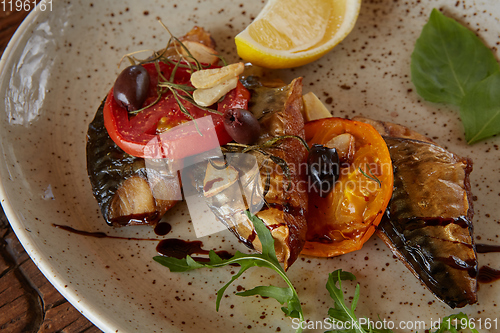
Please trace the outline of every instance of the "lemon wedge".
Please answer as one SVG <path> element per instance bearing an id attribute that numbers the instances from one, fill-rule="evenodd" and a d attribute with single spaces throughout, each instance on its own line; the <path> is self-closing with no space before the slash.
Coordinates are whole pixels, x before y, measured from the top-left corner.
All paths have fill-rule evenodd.
<path id="1" fill-rule="evenodd" d="M 304 65 L 319 58 L 328 52 L 348 35 L 353 28 L 357 19 L 362 0 L 268 0 L 264 8 L 249 26 L 235 37 L 238 55 L 244 60 L 266 68 L 289 68 Z"/>

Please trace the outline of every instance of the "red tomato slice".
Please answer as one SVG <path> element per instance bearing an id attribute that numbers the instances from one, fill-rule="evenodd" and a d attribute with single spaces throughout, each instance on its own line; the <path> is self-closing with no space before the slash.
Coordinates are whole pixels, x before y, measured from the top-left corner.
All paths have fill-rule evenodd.
<path id="1" fill-rule="evenodd" d="M 179 159 L 215 148 L 212 144 L 218 140 L 218 145 L 223 145 L 233 140 L 224 129 L 223 116 L 197 107 L 187 101 L 181 100 L 184 106 L 192 117 L 196 119 L 207 116 L 211 116 L 217 138 L 210 138 L 202 136 L 199 131 L 191 126 L 191 130 L 176 131 L 169 133 L 171 129 L 161 134 L 156 133 L 159 120 L 165 123 L 167 128 L 173 128 L 180 124 L 185 123 L 192 119 L 182 112 L 176 100 L 171 92 L 163 94 L 158 102 L 135 115 L 130 117 L 126 109 L 117 104 L 114 97 L 112 88 L 107 97 L 103 110 L 105 126 L 111 139 L 122 149 L 127 153 L 134 156 L 146 158 L 166 158 Z M 217 110 L 222 113 L 231 108 L 240 108 L 247 109 L 250 93 L 239 81 L 237 87 L 228 93 L 217 106 Z M 158 72 L 153 62 L 143 65 L 150 75 L 150 90 L 143 106 L 151 105 L 158 97 L 157 92 Z M 179 84 L 190 85 L 190 74 L 186 69 L 178 67 L 174 81 Z M 169 78 L 174 66 L 160 62 L 159 67 L 163 76 Z M 200 129 L 201 133 L 209 133 L 204 129 Z"/>

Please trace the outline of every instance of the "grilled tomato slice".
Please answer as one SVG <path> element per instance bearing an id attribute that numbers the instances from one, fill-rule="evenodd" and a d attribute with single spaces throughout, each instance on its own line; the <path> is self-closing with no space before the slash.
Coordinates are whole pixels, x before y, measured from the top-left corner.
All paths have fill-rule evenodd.
<path id="1" fill-rule="evenodd" d="M 301 254 L 322 257 L 330 257 L 340 255 L 360 249 L 373 233 L 380 222 L 391 197 L 393 188 L 393 170 L 389 151 L 384 140 L 372 126 L 365 123 L 335 117 L 313 121 L 305 124 L 305 136 L 309 146 L 320 144 L 338 151 L 340 165 L 338 179 L 335 183 L 332 191 L 324 197 L 320 197 L 315 191 L 310 191 L 309 196 L 306 244 Z"/>
<path id="2" fill-rule="evenodd" d="M 190 132 L 178 132 L 176 136 L 170 137 L 166 142 L 159 136 L 158 131 L 165 131 L 190 120 L 191 119 L 182 111 L 177 100 L 169 90 L 159 98 L 158 93 L 159 72 L 165 77 L 170 77 L 175 68 L 174 83 L 184 85 L 190 85 L 190 71 L 186 68 L 176 68 L 174 64 L 158 62 L 158 68 L 152 63 L 143 64 L 144 69 L 149 73 L 150 80 L 149 89 L 146 99 L 142 104 L 143 110 L 136 115 L 130 116 L 128 110 L 117 103 L 114 97 L 114 89 L 110 90 L 103 109 L 104 123 L 110 137 L 122 150 L 133 156 L 144 158 L 175 158 L 179 159 L 206 151 L 214 147 L 210 146 L 212 141 L 202 137 L 195 129 Z M 211 115 L 214 123 L 214 127 L 220 146 L 232 141 L 224 126 L 222 114 L 228 109 L 235 108 L 247 109 L 247 104 L 250 97 L 249 93 L 238 80 L 237 87 L 229 92 L 213 107 L 217 109 L 218 113 L 214 113 L 198 107 L 189 102 L 182 102 L 184 107 L 193 119 Z M 162 150 L 150 146 L 151 142 L 163 142 Z"/>

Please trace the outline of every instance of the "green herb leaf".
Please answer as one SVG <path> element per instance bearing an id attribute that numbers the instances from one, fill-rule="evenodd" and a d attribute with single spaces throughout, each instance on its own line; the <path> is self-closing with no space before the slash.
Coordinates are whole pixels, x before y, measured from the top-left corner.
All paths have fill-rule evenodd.
<path id="1" fill-rule="evenodd" d="M 466 139 L 469 144 L 485 139 L 500 133 L 500 109 L 498 105 L 500 93 L 500 67 L 490 49 L 471 31 L 452 19 L 445 16 L 437 10 L 433 9 L 429 21 L 424 27 L 421 34 L 416 43 L 414 51 L 411 57 L 411 77 L 419 95 L 431 102 L 452 104 L 460 107 L 460 116 L 464 126 Z"/>
<path id="2" fill-rule="evenodd" d="M 331 297 L 334 301 L 334 308 L 329 308 L 328 313 L 333 323 L 337 323 L 341 324 L 348 323 L 352 328 L 342 332 L 351 333 L 366 333 L 359 322 L 354 312 L 355 304 L 351 309 L 347 306 L 344 300 L 344 294 L 342 288 L 342 280 L 354 280 L 357 278 L 351 273 L 345 272 L 340 269 L 330 273 L 327 282 L 326 287 L 329 292 Z M 359 298 L 359 289 L 357 286 L 355 295 L 356 303 Z M 336 330 L 328 332 L 334 333 L 338 331 Z M 337 282 L 339 283 L 339 287 L 336 286 Z"/>
<path id="3" fill-rule="evenodd" d="M 188 255 L 188 257 L 192 260 L 188 262 L 188 258 L 184 259 L 179 259 L 171 257 L 157 256 L 156 255 L 153 259 L 164 266 L 170 267 L 169 268 L 171 272 L 183 272 L 188 271 L 194 269 L 203 267 L 201 264 L 200 267 L 193 267 L 191 261 L 193 261 Z"/>
<path id="4" fill-rule="evenodd" d="M 500 73 L 495 73 L 477 84 L 465 95 L 460 106 L 460 116 L 465 128 L 465 136 L 468 143 L 471 144 L 500 133 Z"/>
<path id="5" fill-rule="evenodd" d="M 353 281 L 357 278 L 352 273 L 346 272 L 339 269 L 330 274 L 327 282 L 326 287 L 329 292 L 331 297 L 334 301 L 334 307 L 329 309 L 328 313 L 333 324 L 337 324 L 338 330 L 332 330 L 324 333 L 393 333 L 392 329 L 378 329 L 368 325 L 362 325 L 358 319 L 354 312 L 360 296 L 360 287 L 357 283 L 354 295 L 350 309 L 344 300 L 344 293 L 342 289 L 342 281 L 350 280 Z M 465 329 L 469 329 L 473 333 L 479 333 L 473 327 L 467 316 L 463 313 L 459 313 L 443 318 L 438 329 L 431 333 L 443 333 L 447 332 L 454 333 L 460 332 Z M 366 319 L 364 322 L 373 322 Z"/>
<path id="6" fill-rule="evenodd" d="M 274 286 L 259 286 L 249 290 L 242 292 L 236 293 L 236 295 L 241 296 L 248 296 L 259 295 L 263 297 L 270 297 L 275 299 L 281 304 L 285 303 L 293 296 L 292 291 L 288 288 L 282 288 Z"/>
<path id="7" fill-rule="evenodd" d="M 259 239 L 262 244 L 262 255 L 268 258 L 271 263 L 280 267 L 280 271 L 284 271 L 279 264 L 276 254 L 274 246 L 274 240 L 269 230 L 260 218 L 252 214 L 248 211 L 245 212 L 247 216 L 253 224 Z"/>
<path id="8" fill-rule="evenodd" d="M 464 313 L 460 312 L 459 314 L 454 314 L 443 318 L 438 329 L 431 333 L 443 333 L 447 332 L 454 333 L 458 332 L 464 329 L 469 329 L 473 333 L 478 333 L 477 329 L 473 329 L 471 324 L 468 318 Z"/>
<path id="9" fill-rule="evenodd" d="M 253 223 L 258 237 L 262 245 L 262 253 L 258 254 L 244 254 L 238 251 L 231 259 L 222 259 L 213 251 L 209 251 L 209 262 L 197 262 L 189 256 L 183 259 L 179 259 L 162 256 L 157 256 L 152 259 L 169 268 L 171 272 L 183 272 L 195 269 L 204 268 L 216 268 L 234 264 L 240 265 L 240 270 L 217 292 L 216 309 L 219 310 L 220 302 L 227 288 L 248 269 L 255 266 L 261 267 L 265 267 L 275 270 L 284 280 L 288 286 L 287 288 L 280 288 L 272 286 L 260 286 L 244 292 L 236 294 L 240 296 L 245 296 L 260 295 L 264 297 L 270 297 L 275 298 L 281 305 L 287 304 L 280 309 L 288 316 L 295 318 L 299 318 L 302 323 L 304 320 L 304 316 L 298 296 L 294 287 L 277 259 L 274 247 L 274 240 L 269 230 L 261 219 L 247 211 L 246 215 Z M 301 324 L 296 332 L 302 332 Z"/>
<path id="10" fill-rule="evenodd" d="M 378 183 L 378 184 L 381 189 L 382 184 L 380 180 L 374 175 L 369 165 L 370 164 L 366 164 L 367 167 L 369 171 L 372 176 L 369 175 L 361 169 L 361 167 L 358 168 L 362 175 Z"/>
<path id="11" fill-rule="evenodd" d="M 474 33 L 454 20 L 445 16 L 434 8 L 428 22 L 423 28 L 421 34 L 416 43 L 411 59 L 411 74 L 412 80 L 416 87 L 418 94 L 428 101 L 439 103 L 450 103 L 458 106 L 465 95 L 475 84 L 496 72 L 500 71 L 500 68 L 493 54 Z"/>
<path id="12" fill-rule="evenodd" d="M 331 297 L 334 301 L 334 308 L 330 308 L 328 312 L 331 320 L 334 324 L 337 323 L 339 327 L 343 327 L 346 329 L 329 331 L 326 333 L 394 333 L 389 329 L 378 329 L 361 324 L 354 312 L 360 296 L 360 288 L 359 284 L 356 285 L 353 300 L 349 309 L 344 299 L 344 293 L 342 289 L 342 281 L 350 280 L 353 281 L 357 279 L 352 273 L 343 271 L 341 269 L 329 274 L 329 276 L 326 287 L 329 292 Z M 337 281 L 339 286 L 337 288 Z M 348 330 L 347 327 L 351 327 Z"/>

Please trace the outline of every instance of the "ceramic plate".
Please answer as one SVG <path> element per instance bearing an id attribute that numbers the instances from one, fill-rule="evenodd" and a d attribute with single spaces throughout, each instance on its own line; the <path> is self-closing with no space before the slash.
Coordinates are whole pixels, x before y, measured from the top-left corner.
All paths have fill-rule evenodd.
<path id="1" fill-rule="evenodd" d="M 251 22 L 263 6 L 263 1 L 200 0 L 196 1 L 53 1 L 51 10 L 35 10 L 20 27 L 1 60 L 0 102 L 1 202 L 16 233 L 34 262 L 65 297 L 102 330 L 108 332 L 217 332 L 226 331 L 245 332 L 293 332 L 293 322 L 284 316 L 275 300 L 258 297 L 244 298 L 233 295 L 236 291 L 264 284 L 281 284 L 277 276 L 266 270 L 257 268 L 250 270 L 228 290 L 218 313 L 215 309 L 215 293 L 231 276 L 235 268 L 174 273 L 154 262 L 156 242 L 85 237 L 52 227 L 54 223 L 89 231 L 102 231 L 115 236 L 146 238 L 156 237 L 149 226 L 112 229 L 106 226 L 92 194 L 86 171 L 85 145 L 87 128 L 99 104 L 120 71 L 117 65 L 122 55 L 137 50 L 163 48 L 169 36 L 157 22 L 160 17 L 176 35 L 182 35 L 194 25 L 203 26 L 211 32 L 221 52 L 229 61 L 237 61 L 233 37 Z M 475 238 L 482 243 L 499 243 L 500 141 L 494 138 L 469 146 L 464 142 L 463 129 L 456 110 L 423 101 L 416 93 L 410 79 L 410 56 L 415 42 L 432 9 L 437 8 L 474 30 L 497 55 L 500 3 L 494 0 L 363 1 L 358 21 L 352 33 L 328 55 L 310 65 L 277 73 L 286 80 L 304 76 L 304 92 L 314 91 L 336 116 L 349 117 L 360 115 L 404 124 L 428 136 L 455 153 L 473 158 L 475 164 L 471 180 L 475 201 Z M 428 329 L 432 321 L 456 312 L 434 298 L 391 253 L 383 242 L 374 236 L 360 251 L 331 259 L 300 258 L 288 272 L 299 293 L 307 320 L 322 321 L 333 304 L 325 288 L 328 273 L 340 268 L 355 273 L 362 289 L 357 315 L 391 320 L 395 323 L 425 321 Z M 461 309 L 473 318 L 498 324 L 500 283 L 480 285 L 478 304 Z M 168 237 L 195 239 L 186 205 L 179 204 L 164 218 L 174 227 Z M 230 250 L 243 249 L 227 231 L 202 239 L 204 247 Z M 479 254 L 480 265 L 500 269 L 496 254 Z M 346 291 L 352 295 L 354 284 L 345 283 Z"/>

